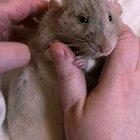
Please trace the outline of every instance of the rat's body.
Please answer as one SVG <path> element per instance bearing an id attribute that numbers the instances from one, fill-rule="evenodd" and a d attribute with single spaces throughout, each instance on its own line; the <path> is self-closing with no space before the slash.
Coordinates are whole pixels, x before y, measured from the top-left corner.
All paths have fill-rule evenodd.
<path id="1" fill-rule="evenodd" d="M 67 44 L 72 48 L 76 55 L 80 55 L 85 60 L 90 60 L 99 57 L 108 55 L 112 51 L 116 44 L 117 38 L 117 25 L 118 27 L 117 18 L 111 12 L 108 7 L 106 1 L 102 0 L 65 0 L 62 6 L 56 3 L 52 0 L 50 6 L 49 10 L 43 18 L 38 30 L 29 44 L 32 56 L 31 62 L 27 66 L 12 73 L 13 77 L 9 85 L 7 119 L 8 127 L 13 140 L 65 140 L 63 122 L 63 113 L 58 93 L 58 87 L 56 74 L 54 65 L 51 60 L 48 54 L 48 50 L 50 45 L 54 40 L 58 40 Z M 96 79 L 96 85 L 99 80 Z"/>

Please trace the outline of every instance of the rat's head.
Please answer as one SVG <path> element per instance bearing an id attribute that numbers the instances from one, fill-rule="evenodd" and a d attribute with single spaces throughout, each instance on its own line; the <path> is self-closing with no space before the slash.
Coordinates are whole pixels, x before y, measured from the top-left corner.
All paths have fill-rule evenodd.
<path id="1" fill-rule="evenodd" d="M 50 8 L 44 17 L 41 24 L 40 28 L 42 33 L 41 34 L 42 41 L 47 43 L 51 40 L 53 39 L 58 40 L 65 43 L 78 55 L 83 55 L 96 58 L 96 57 L 105 56 L 109 54 L 112 51 L 116 44 L 117 38 L 117 19 L 115 15 L 109 5 L 105 0 L 61 0 L 61 2 L 56 2 L 55 0 L 51 0 L 50 7 Z"/>

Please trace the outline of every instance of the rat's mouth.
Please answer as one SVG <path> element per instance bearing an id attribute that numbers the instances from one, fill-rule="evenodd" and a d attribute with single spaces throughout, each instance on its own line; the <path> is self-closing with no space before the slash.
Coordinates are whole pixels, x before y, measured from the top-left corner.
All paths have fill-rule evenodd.
<path id="1" fill-rule="evenodd" d="M 102 57 L 106 55 L 103 49 L 104 48 L 103 45 L 99 44 L 95 44 L 95 43 L 90 44 L 86 43 L 87 44 L 83 43 L 84 44 L 80 43 L 73 43 L 67 42 L 66 40 L 62 42 L 66 43 L 64 44 L 68 44 L 67 45 L 73 52 L 76 56 L 80 56 L 78 55 L 82 56 L 86 56 L 84 55 L 94 58 L 98 58 Z"/>
<path id="2" fill-rule="evenodd" d="M 82 50 L 78 47 L 70 47 L 71 50 L 75 53 L 77 53 L 81 51 Z"/>
<path id="3" fill-rule="evenodd" d="M 82 52 L 82 47 L 81 49 L 80 45 L 78 46 L 72 43 L 67 43 L 63 42 L 66 44 L 67 44 L 68 47 L 72 50 L 74 54 L 78 54 Z"/>
<path id="4" fill-rule="evenodd" d="M 79 47 L 77 46 L 68 45 L 69 47 L 77 57 L 78 56 L 80 55 L 81 56 L 88 54 L 87 55 L 95 57 L 94 56 L 96 57 L 96 54 L 98 56 L 100 52 L 100 51 L 95 48 L 95 46 L 94 44 L 94 48 L 93 48 L 89 46 L 80 46 L 79 44 Z"/>
<path id="5" fill-rule="evenodd" d="M 61 38 L 58 40 L 64 43 L 72 50 L 75 55 L 82 55 L 88 50 L 87 45 L 87 43 L 83 42 L 71 42 L 65 38 L 61 39 Z"/>

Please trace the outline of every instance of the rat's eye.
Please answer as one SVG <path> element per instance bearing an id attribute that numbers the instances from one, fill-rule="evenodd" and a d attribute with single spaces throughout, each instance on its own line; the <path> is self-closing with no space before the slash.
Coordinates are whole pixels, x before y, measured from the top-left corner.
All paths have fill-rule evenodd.
<path id="1" fill-rule="evenodd" d="M 112 21 L 112 16 L 111 13 L 108 17 L 109 21 Z"/>
<path id="2" fill-rule="evenodd" d="M 86 16 L 82 15 L 79 15 L 78 18 L 78 22 L 82 24 L 86 24 L 90 21 L 89 20 Z"/>

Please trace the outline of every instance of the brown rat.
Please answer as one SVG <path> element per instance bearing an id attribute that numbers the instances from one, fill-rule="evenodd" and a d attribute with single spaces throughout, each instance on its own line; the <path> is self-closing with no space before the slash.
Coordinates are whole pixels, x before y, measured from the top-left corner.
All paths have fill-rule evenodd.
<path id="1" fill-rule="evenodd" d="M 63 124 L 63 113 L 59 97 L 57 79 L 56 73 L 54 65 L 50 59 L 48 52 L 49 46 L 56 40 L 66 43 L 80 59 L 76 60 L 75 64 L 77 63 L 78 66 L 82 67 L 83 63 L 93 61 L 100 57 L 107 56 L 112 51 L 116 44 L 117 38 L 117 28 L 119 23 L 113 11 L 106 0 L 64 0 L 59 3 L 53 0 L 51 0 L 48 11 L 47 11 L 42 19 L 40 24 L 34 36 L 28 44 L 29 44 L 32 56 L 31 62 L 25 67 L 14 72 L 10 83 L 8 104 L 7 119 L 8 126 L 12 139 L 17 140 L 47 140 L 45 139 L 54 140 L 61 140 L 65 139 Z M 97 69 L 94 69 L 95 73 L 91 71 L 92 74 L 100 75 L 102 65 L 102 61 L 97 61 Z M 90 73 L 87 67 L 84 67 L 87 74 Z M 96 79 L 97 80 L 99 76 L 97 76 Z M 92 66 L 89 67 L 92 69 Z M 101 66 L 99 63 L 101 62 Z"/>
<path id="2" fill-rule="evenodd" d="M 85 74 L 89 80 L 88 76 L 92 74 L 95 78 L 91 81 L 90 79 L 88 83 L 93 83 L 92 88 L 97 84 L 102 68 L 104 61 L 103 57 L 109 55 L 114 48 L 116 44 L 117 40 L 119 21 L 117 14 L 113 8 L 114 4 L 105 0 L 81 0 L 83 1 L 75 0 L 64 0 L 60 2 L 54 1 L 56 0 L 51 0 L 48 11 L 47 12 L 42 19 L 37 32 L 37 35 L 35 35 L 35 41 L 31 42 L 31 46 L 33 46 L 33 50 L 37 49 L 41 51 L 41 56 L 43 56 L 45 60 L 48 55 L 42 55 L 47 49 L 54 40 L 58 40 L 68 45 L 73 51 L 77 57 L 74 63 L 78 67 L 83 69 L 86 73 Z"/>
<path id="3" fill-rule="evenodd" d="M 117 33 L 118 21 L 117 17 L 113 11 L 112 13 L 113 10 L 109 8 L 109 3 L 105 0 L 81 0 L 83 1 L 75 0 L 64 0 L 62 4 L 59 4 L 52 0 L 50 4 L 50 8 L 43 18 L 38 31 L 39 35 L 39 41 L 43 47 L 44 46 L 45 46 L 54 40 L 58 40 L 67 44 L 72 48 L 74 49 L 75 47 L 80 50 L 84 50 L 83 56 L 87 57 L 95 58 L 108 55 L 113 49 L 115 47 L 117 39 Z"/>

